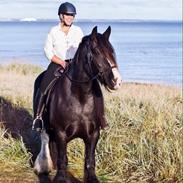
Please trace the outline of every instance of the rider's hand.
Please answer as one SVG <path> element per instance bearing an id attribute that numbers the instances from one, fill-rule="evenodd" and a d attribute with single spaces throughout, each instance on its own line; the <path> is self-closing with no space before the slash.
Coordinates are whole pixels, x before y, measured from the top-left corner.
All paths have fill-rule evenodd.
<path id="1" fill-rule="evenodd" d="M 60 65 L 63 67 L 64 70 L 69 64 L 68 62 L 64 61 L 62 61 Z"/>
<path id="2" fill-rule="evenodd" d="M 60 65 L 64 70 L 67 66 L 67 62 L 66 62 L 58 57 L 59 56 L 54 55 L 51 60 L 53 62 Z"/>
<path id="3" fill-rule="evenodd" d="M 63 61 L 59 64 L 63 67 L 64 70 L 66 68 L 67 64 L 67 62 Z"/>

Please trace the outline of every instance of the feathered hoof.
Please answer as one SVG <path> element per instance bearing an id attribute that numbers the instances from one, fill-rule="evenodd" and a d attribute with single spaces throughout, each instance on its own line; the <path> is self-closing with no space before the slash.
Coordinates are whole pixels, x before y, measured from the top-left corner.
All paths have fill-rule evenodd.
<path id="1" fill-rule="evenodd" d="M 37 175 L 44 175 L 42 174 L 46 175 L 50 175 L 48 174 L 52 171 L 52 167 L 44 166 L 35 165 L 33 170 L 35 171 L 33 172 Z"/>
<path id="2" fill-rule="evenodd" d="M 34 167 L 34 171 L 37 175 L 44 174 L 49 174 L 53 169 L 53 164 L 51 160 L 52 159 L 47 159 L 43 158 L 40 156 L 38 156 L 35 162 Z"/>

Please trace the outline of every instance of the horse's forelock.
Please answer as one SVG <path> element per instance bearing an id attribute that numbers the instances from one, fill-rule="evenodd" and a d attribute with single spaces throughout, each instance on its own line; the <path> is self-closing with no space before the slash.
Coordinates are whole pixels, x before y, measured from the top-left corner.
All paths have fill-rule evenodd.
<path id="1" fill-rule="evenodd" d="M 97 42 L 98 46 L 96 47 L 101 48 L 102 52 L 104 55 L 104 56 L 111 66 L 116 66 L 117 68 L 116 57 L 115 52 L 113 47 L 109 41 L 109 40 L 105 38 L 102 34 L 98 33 L 97 40 L 98 40 Z"/>

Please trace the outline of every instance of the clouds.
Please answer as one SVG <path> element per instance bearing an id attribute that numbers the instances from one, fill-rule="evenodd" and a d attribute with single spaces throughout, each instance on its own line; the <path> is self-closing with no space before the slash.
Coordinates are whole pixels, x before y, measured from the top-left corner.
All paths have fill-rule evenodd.
<path id="1" fill-rule="evenodd" d="M 77 18 L 103 19 L 107 18 L 108 19 L 157 19 L 174 20 L 181 19 L 181 10 L 182 4 L 181 0 L 121 0 L 116 0 L 112 2 L 112 0 L 70 0 L 69 2 L 73 3 L 77 8 Z M 32 17 L 36 18 L 57 19 L 57 10 L 61 2 L 65 2 L 66 1 L 54 0 L 16 0 L 12 1 L 8 0 L 0 0 L 0 19 L 5 18 L 19 18 Z"/>

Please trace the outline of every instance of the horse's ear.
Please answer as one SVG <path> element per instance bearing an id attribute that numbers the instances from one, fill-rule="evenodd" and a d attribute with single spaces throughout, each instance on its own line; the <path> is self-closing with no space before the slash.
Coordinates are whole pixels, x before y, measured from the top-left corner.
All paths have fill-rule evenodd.
<path id="1" fill-rule="evenodd" d="M 103 36 L 107 39 L 109 39 L 109 37 L 111 33 L 111 27 L 109 26 L 103 34 Z"/>
<path id="2" fill-rule="evenodd" d="M 92 40 L 95 40 L 97 35 L 97 26 L 95 26 L 92 31 L 91 36 Z"/>

